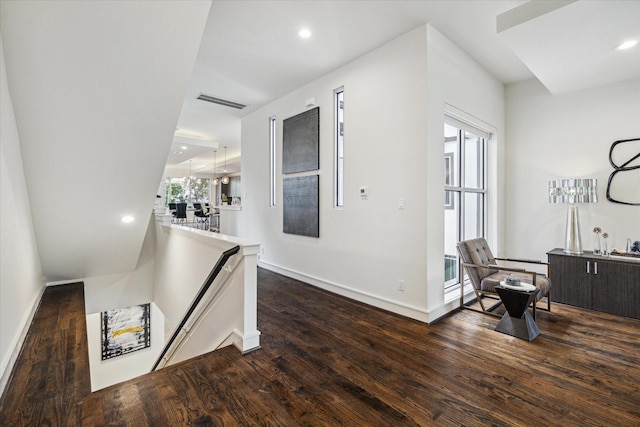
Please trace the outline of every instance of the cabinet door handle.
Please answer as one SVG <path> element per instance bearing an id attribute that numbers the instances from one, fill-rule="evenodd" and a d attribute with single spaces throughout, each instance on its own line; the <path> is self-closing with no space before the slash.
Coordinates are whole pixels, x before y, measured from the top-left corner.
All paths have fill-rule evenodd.
<path id="1" fill-rule="evenodd" d="M 588 260 L 586 263 L 586 273 L 589 274 L 590 274 L 590 263 Z"/>
<path id="2" fill-rule="evenodd" d="M 594 274 L 597 275 L 598 273 L 598 262 L 596 262 L 598 261 L 594 262 Z"/>

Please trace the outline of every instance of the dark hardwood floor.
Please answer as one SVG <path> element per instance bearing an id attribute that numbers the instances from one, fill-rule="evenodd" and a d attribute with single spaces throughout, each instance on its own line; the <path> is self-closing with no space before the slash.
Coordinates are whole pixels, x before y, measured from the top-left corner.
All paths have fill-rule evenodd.
<path id="1" fill-rule="evenodd" d="M 69 334 L 50 324 L 44 324 L 40 333 L 63 345 L 68 368 L 50 367 L 46 376 L 22 364 L 58 362 L 39 354 L 38 346 L 53 345 L 43 337 L 24 353 L 28 360 L 21 360 L 0 404 L 0 425 L 229 426 L 265 425 L 280 426 L 304 425 L 385 426 L 417 425 L 474 426 L 549 426 L 640 426 L 640 321 L 554 304 L 551 313 L 538 310 L 537 323 L 543 334 L 530 343 L 492 330 L 500 319 L 464 309 L 430 326 L 360 304 L 261 269 L 258 273 L 259 326 L 263 348 L 243 356 L 229 347 L 94 393 L 87 392 L 88 379 L 77 375 L 86 358 L 78 353 L 79 344 L 69 345 Z M 62 377 L 78 383 L 72 391 L 60 387 Z"/>
<path id="2" fill-rule="evenodd" d="M 68 417 L 75 413 L 76 402 L 88 395 L 91 390 L 90 383 L 84 296 L 84 286 L 81 282 L 62 286 L 47 287 L 28 332 L 11 377 L 0 402 L 0 426 L 53 426 L 70 425 Z"/>

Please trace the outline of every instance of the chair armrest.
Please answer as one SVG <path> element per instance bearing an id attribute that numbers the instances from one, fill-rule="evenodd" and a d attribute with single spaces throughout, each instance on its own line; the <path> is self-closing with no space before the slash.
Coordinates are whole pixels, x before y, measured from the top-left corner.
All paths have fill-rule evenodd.
<path id="1" fill-rule="evenodd" d="M 548 262 L 544 262 L 540 260 L 525 259 L 513 258 L 505 258 L 497 257 L 494 259 L 499 260 L 511 262 L 517 262 L 534 264 L 549 265 L 549 263 Z"/>
<path id="2" fill-rule="evenodd" d="M 503 271 L 516 272 L 526 274 L 531 274 L 531 282 L 535 287 L 536 281 L 536 277 L 537 273 L 533 271 L 529 271 L 525 269 L 519 268 L 503 267 L 498 265 L 492 264 L 483 265 L 473 264 L 461 262 L 461 265 L 466 267 L 481 268 L 486 268 L 498 270 Z"/>
<path id="3" fill-rule="evenodd" d="M 544 262 L 540 260 L 521 259 L 517 258 L 503 258 L 497 257 L 494 259 L 510 262 L 528 263 L 531 264 L 546 265 L 547 274 L 545 275 L 550 278 L 550 263 L 548 262 Z"/>
<path id="4" fill-rule="evenodd" d="M 490 265 L 474 264 L 470 263 L 466 263 L 461 261 L 460 264 L 463 266 L 467 267 L 484 268 L 491 268 L 491 266 Z M 494 267 L 497 268 L 497 267 L 498 266 Z"/>
<path id="5" fill-rule="evenodd" d="M 483 265 L 481 264 L 473 264 L 461 262 L 461 265 L 467 267 L 482 268 L 500 270 L 516 272 L 530 273 L 524 269 L 518 268 L 503 267 L 498 265 L 492 264 Z"/>
<path id="6" fill-rule="evenodd" d="M 534 273 L 536 272 L 531 272 L 526 270 L 526 269 L 519 268 L 505 267 L 497 265 L 489 265 L 485 268 L 497 269 L 498 270 L 515 272 L 528 273 Z"/>

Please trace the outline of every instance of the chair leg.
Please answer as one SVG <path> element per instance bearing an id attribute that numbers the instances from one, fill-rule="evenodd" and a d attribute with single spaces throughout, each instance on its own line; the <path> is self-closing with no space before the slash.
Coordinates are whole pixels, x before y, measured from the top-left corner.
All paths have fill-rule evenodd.
<path id="1" fill-rule="evenodd" d="M 499 317 L 503 316 L 492 311 L 504 303 L 499 299 L 489 307 L 485 307 L 483 302 L 483 298 L 484 294 L 474 288 L 474 292 L 476 296 L 476 300 L 479 302 L 481 309 L 473 308 L 463 303 L 462 296 L 462 291 L 461 294 L 461 308 L 470 310 Z M 487 296 L 488 298 L 495 299 L 495 298 Z"/>
<path id="2" fill-rule="evenodd" d="M 546 311 L 551 312 L 551 302 L 550 293 L 549 291 L 546 295 L 547 301 L 547 307 Z M 532 316 L 535 321 L 536 318 L 536 306 L 537 302 L 534 300 L 532 304 Z M 541 310 L 545 310 L 544 308 L 540 308 Z"/>
<path id="3" fill-rule="evenodd" d="M 483 303 L 482 298 L 480 294 L 476 292 L 477 299 L 482 309 L 482 311 L 487 311 Z"/>

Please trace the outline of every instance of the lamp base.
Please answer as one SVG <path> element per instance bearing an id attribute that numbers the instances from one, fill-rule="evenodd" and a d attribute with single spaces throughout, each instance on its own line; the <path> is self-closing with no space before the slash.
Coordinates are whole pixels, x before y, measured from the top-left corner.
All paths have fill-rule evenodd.
<path id="1" fill-rule="evenodd" d="M 567 216 L 565 238 L 564 252 L 568 254 L 578 255 L 583 253 L 580 234 L 578 213 L 578 209 L 576 205 L 569 205 L 567 211 Z"/>
<path id="2" fill-rule="evenodd" d="M 574 251 L 566 249 L 564 249 L 563 252 L 570 255 L 580 255 L 584 253 L 583 251 Z"/>

